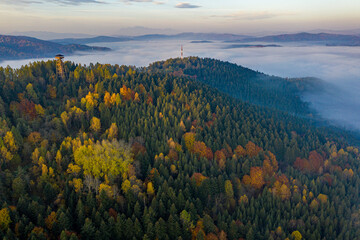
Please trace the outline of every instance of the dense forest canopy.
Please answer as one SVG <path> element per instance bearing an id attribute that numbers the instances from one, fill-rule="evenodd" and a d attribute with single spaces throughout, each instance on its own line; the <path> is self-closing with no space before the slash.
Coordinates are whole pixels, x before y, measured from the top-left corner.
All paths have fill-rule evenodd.
<path id="1" fill-rule="evenodd" d="M 360 235 L 360 215 L 359 186 L 360 156 L 358 148 L 349 145 L 324 129 L 316 128 L 305 119 L 295 115 L 309 114 L 306 104 L 287 91 L 301 91 L 291 82 L 273 78 L 268 79 L 277 91 L 268 91 L 260 82 L 253 85 L 240 85 L 259 73 L 210 59 L 187 58 L 155 63 L 148 68 L 98 64 L 86 66 L 65 62 L 66 80 L 62 81 L 56 77 L 56 65 L 54 61 L 36 62 L 18 69 L 0 68 L 0 237 L 6 239 L 284 239 L 357 239 Z M 232 94 L 231 89 L 222 88 L 221 81 L 231 83 L 239 95 L 234 98 L 220 91 Z M 269 97 L 276 99 L 267 101 L 268 108 L 248 103 L 253 101 L 262 106 Z M 212 72 L 217 76 L 207 83 Z"/>
<path id="2" fill-rule="evenodd" d="M 285 111 L 299 115 L 309 115 L 311 112 L 307 103 L 301 101 L 301 92 L 305 89 L 315 89 L 319 83 L 319 79 L 310 78 L 286 79 L 268 75 L 246 68 L 231 63 L 213 59 L 205 58 L 189 57 L 186 62 L 179 59 L 170 59 L 165 61 L 152 63 L 147 69 L 154 72 L 159 71 L 172 74 L 176 76 L 185 76 L 193 78 L 210 86 L 220 90 L 236 98 L 262 106 L 265 106 Z"/>

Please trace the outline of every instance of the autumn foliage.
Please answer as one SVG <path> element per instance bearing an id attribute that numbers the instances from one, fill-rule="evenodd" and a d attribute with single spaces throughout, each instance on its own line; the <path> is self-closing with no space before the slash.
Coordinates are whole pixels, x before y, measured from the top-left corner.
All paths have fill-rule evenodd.
<path id="1" fill-rule="evenodd" d="M 260 167 L 251 167 L 250 172 L 250 177 L 249 175 L 245 175 L 243 178 L 243 180 L 244 184 L 249 185 L 256 189 L 261 189 L 262 187 L 265 183 L 263 169 Z"/>
<path id="2" fill-rule="evenodd" d="M 10 109 L 14 112 L 19 111 L 20 115 L 21 115 L 27 120 L 33 120 L 36 118 L 37 114 L 35 107 L 36 106 L 34 102 L 25 98 L 18 103 L 12 102 L 10 106 Z"/>
<path id="3" fill-rule="evenodd" d="M 209 160 L 213 159 L 213 154 L 211 148 L 207 147 L 204 142 L 195 141 L 194 143 L 193 152 L 195 154 L 199 157 L 202 158 L 207 158 Z"/>
<path id="4" fill-rule="evenodd" d="M 10 223 L 12 222 L 10 216 L 9 210 L 6 208 L 4 208 L 0 210 L 0 230 L 4 231 L 8 228 Z"/>
<path id="5" fill-rule="evenodd" d="M 135 141 L 132 145 L 131 147 L 131 151 L 135 157 L 136 156 L 139 154 L 144 154 L 146 151 L 146 147 L 145 149 L 144 145 L 139 142 Z"/>
<path id="6" fill-rule="evenodd" d="M 323 169 L 324 163 L 324 157 L 315 151 L 311 151 L 308 159 L 305 159 L 297 158 L 295 162 L 294 163 L 294 167 L 304 172 L 311 173 L 321 173 Z"/>
<path id="7" fill-rule="evenodd" d="M 194 173 L 192 177 L 193 180 L 195 180 L 197 186 L 200 186 L 202 182 L 203 181 L 208 178 L 204 176 L 200 173 Z"/>
<path id="8" fill-rule="evenodd" d="M 77 149 L 74 154 L 75 163 L 81 166 L 84 171 L 84 175 L 90 175 L 96 178 L 101 177 L 108 175 L 116 176 L 120 174 L 126 177 L 129 165 L 133 161 L 131 152 L 129 146 L 123 142 L 119 142 L 115 140 L 110 142 L 105 140 L 101 142 L 97 142 L 96 144 L 90 144 L 86 146 L 82 146 Z"/>
<path id="9" fill-rule="evenodd" d="M 282 200 L 286 200 L 290 198 L 291 196 L 291 192 L 289 186 L 289 182 L 286 176 L 284 175 L 278 176 L 271 190 L 273 194 L 279 196 Z"/>
<path id="10" fill-rule="evenodd" d="M 253 142 L 249 141 L 246 145 L 245 147 L 247 155 L 247 156 L 251 157 L 255 157 L 262 149 L 254 144 Z"/>
<path id="11" fill-rule="evenodd" d="M 124 84 L 123 86 L 120 90 L 120 93 L 124 100 L 130 100 L 134 99 L 135 93 L 129 88 L 127 88 Z"/>
<path id="12" fill-rule="evenodd" d="M 217 162 L 220 168 L 223 169 L 225 168 L 226 157 L 223 151 L 218 150 L 218 151 L 215 152 L 215 159 Z"/>
<path id="13" fill-rule="evenodd" d="M 187 132 L 189 133 L 185 133 L 183 137 L 184 139 L 186 148 L 190 151 L 192 151 L 194 147 L 195 139 L 195 133 L 191 132 Z"/>
<path id="14" fill-rule="evenodd" d="M 211 149 L 212 148 L 207 147 L 205 143 L 200 141 L 195 141 L 195 133 L 191 132 L 188 132 L 183 135 L 184 140 L 186 148 L 200 158 L 206 158 L 209 160 L 213 159 L 213 153 Z M 175 143 L 174 144 L 172 138 L 170 142 L 168 141 L 169 146 L 174 149 L 176 149 L 182 151 L 181 147 Z"/>
<path id="15" fill-rule="evenodd" d="M 238 145 L 234 151 L 237 157 L 242 157 L 246 156 L 246 150 L 240 145 Z"/>

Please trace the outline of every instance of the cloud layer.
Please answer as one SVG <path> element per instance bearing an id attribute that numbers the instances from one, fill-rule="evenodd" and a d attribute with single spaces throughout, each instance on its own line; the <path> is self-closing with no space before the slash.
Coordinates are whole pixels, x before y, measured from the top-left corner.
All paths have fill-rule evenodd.
<path id="1" fill-rule="evenodd" d="M 123 0 L 123 2 L 153 2 L 153 0 Z"/>
<path id="2" fill-rule="evenodd" d="M 176 6 L 174 7 L 179 8 L 199 8 L 200 6 L 188 3 L 189 2 L 183 2 L 176 4 Z"/>
<path id="3" fill-rule="evenodd" d="M 124 2 L 129 4 L 134 3 L 152 3 L 156 5 L 162 5 L 166 3 L 162 1 L 146 0 L 121 0 Z"/>
<path id="4" fill-rule="evenodd" d="M 237 12 L 225 15 L 212 15 L 211 17 L 228 19 L 235 20 L 258 20 L 274 18 L 287 15 L 291 15 L 293 14 L 285 13 L 279 13 L 264 11 L 255 11 L 251 12 L 243 11 L 239 11 Z"/>
<path id="5" fill-rule="evenodd" d="M 95 0 L 15 0 L 17 1 L 9 0 L 0 0 L 0 5 L 1 3 L 15 5 L 37 4 L 52 3 L 56 3 L 62 5 L 77 5 L 93 3 L 100 4 L 106 2 Z"/>
<path id="6" fill-rule="evenodd" d="M 50 0 L 51 2 L 55 2 L 60 4 L 71 5 L 78 5 L 88 3 L 104 3 L 104 2 L 96 0 Z"/>

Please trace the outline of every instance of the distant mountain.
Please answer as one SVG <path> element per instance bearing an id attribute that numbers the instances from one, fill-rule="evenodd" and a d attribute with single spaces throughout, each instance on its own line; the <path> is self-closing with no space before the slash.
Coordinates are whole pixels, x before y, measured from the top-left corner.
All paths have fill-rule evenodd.
<path id="1" fill-rule="evenodd" d="M 122 33 L 119 35 L 134 36 L 144 35 L 151 34 L 175 34 L 179 32 L 173 29 L 167 28 L 163 29 L 159 28 L 149 28 L 141 26 L 137 26 L 133 27 L 130 27 L 122 28 L 115 32 L 120 33 Z"/>
<path id="2" fill-rule="evenodd" d="M 88 38 L 69 38 L 50 40 L 53 42 L 61 44 L 89 44 L 105 42 L 141 41 L 168 40 L 172 40 L 176 39 L 178 40 L 201 41 L 222 41 L 236 43 L 259 42 L 286 43 L 284 42 L 301 42 L 314 43 L 327 46 L 360 46 L 360 35 L 354 35 L 336 34 L 328 33 L 305 33 L 307 32 L 292 34 L 288 34 L 272 35 L 260 37 L 252 37 L 245 35 L 210 33 L 197 33 L 187 32 L 172 35 L 160 34 L 150 34 L 135 36 L 100 36 Z"/>
<path id="3" fill-rule="evenodd" d="M 316 30 L 307 31 L 305 32 L 314 33 L 328 33 L 335 34 L 352 35 L 360 35 L 360 29 L 356 29 L 340 30 L 323 29 L 314 29 Z"/>
<path id="4" fill-rule="evenodd" d="M 214 41 L 202 40 L 195 40 L 193 41 L 189 42 L 191 43 L 211 43 Z"/>
<path id="5" fill-rule="evenodd" d="M 21 36 L 25 36 L 37 38 L 43 40 L 47 40 L 63 38 L 89 38 L 97 36 L 95 34 L 95 36 L 90 34 L 76 33 L 60 33 L 45 31 L 16 31 L 8 34 L 6 35 Z"/>
<path id="6" fill-rule="evenodd" d="M 276 47 L 282 47 L 281 45 L 273 44 L 264 44 L 266 45 L 260 44 L 233 44 L 229 45 L 223 48 L 226 48 L 224 49 L 240 48 L 259 48 Z"/>
<path id="7" fill-rule="evenodd" d="M 118 37 L 104 36 L 96 36 L 98 37 L 84 38 L 68 38 L 51 40 L 51 42 L 62 44 L 87 44 L 103 42 L 117 42 L 128 41 L 133 40 L 133 37 L 122 36 Z"/>
<path id="8" fill-rule="evenodd" d="M 14 36 L 0 35 L 0 60 L 9 59 L 33 58 L 42 57 L 49 57 L 59 53 L 66 54 L 71 54 L 77 51 L 106 51 L 111 49 L 102 47 L 92 47 L 84 45 L 74 44 L 64 45 L 57 43 L 41 40 L 35 38 L 22 36 Z"/>
<path id="9" fill-rule="evenodd" d="M 305 33 L 289 34 L 273 35 L 261 37 L 252 37 L 234 41 L 237 42 L 318 42 L 323 43 L 326 45 L 333 45 L 331 44 L 340 45 L 346 45 L 344 46 L 351 45 L 355 45 L 360 43 L 360 36 L 354 35 L 333 34 L 329 33 L 316 33 L 318 34 L 309 33 L 303 32 Z"/>
<path id="10" fill-rule="evenodd" d="M 183 39 L 196 40 L 219 40 L 223 41 L 228 40 L 238 40 L 250 37 L 247 35 L 228 34 L 210 33 L 193 33 L 189 32 L 191 33 L 182 33 L 175 35 L 172 36 L 175 38 Z"/>
<path id="11" fill-rule="evenodd" d="M 116 37 L 108 36 L 101 36 L 89 38 L 75 38 L 55 39 L 50 41 L 63 44 L 84 44 L 104 42 L 111 42 L 134 41 L 141 41 L 162 40 L 173 39 L 186 40 L 190 40 L 209 41 L 213 40 L 222 41 L 231 41 L 240 40 L 245 38 L 249 38 L 249 36 L 232 34 L 205 33 L 196 33 L 189 32 L 185 33 L 181 33 L 173 35 L 157 34 L 150 34 L 135 36 L 120 36 Z"/>
<path id="12" fill-rule="evenodd" d="M 342 42 L 327 43 L 326 46 L 341 46 L 356 47 L 360 46 L 360 40 L 358 41 Z"/>

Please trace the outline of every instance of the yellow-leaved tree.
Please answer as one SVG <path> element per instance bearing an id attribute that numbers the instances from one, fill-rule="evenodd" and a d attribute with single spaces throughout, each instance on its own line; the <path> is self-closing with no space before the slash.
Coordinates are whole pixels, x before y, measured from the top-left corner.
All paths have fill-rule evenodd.
<path id="1" fill-rule="evenodd" d="M 189 132 L 187 133 L 185 133 L 183 137 L 184 137 L 184 139 L 186 147 L 189 151 L 193 151 L 194 144 L 195 140 L 195 133 Z"/>
<path id="2" fill-rule="evenodd" d="M 111 142 L 107 140 L 104 140 L 100 142 L 99 141 L 94 144 L 90 144 L 86 146 L 82 146 L 77 149 L 74 154 L 75 163 L 82 167 L 85 175 L 89 175 L 95 178 L 103 177 L 106 175 L 115 177 L 121 175 L 125 179 L 127 175 L 129 165 L 133 162 L 133 159 L 131 151 L 131 146 L 122 141 L 112 140 Z"/>
<path id="3" fill-rule="evenodd" d="M 229 200 L 233 198 L 234 197 L 234 193 L 232 184 L 230 180 L 226 180 L 225 183 L 225 194 L 226 196 Z"/>
<path id="4" fill-rule="evenodd" d="M 113 140 L 111 139 L 117 138 L 118 134 L 118 129 L 116 123 L 112 123 L 109 129 L 107 130 L 106 131 L 107 137 L 109 140 Z"/>
<path id="5" fill-rule="evenodd" d="M 155 192 L 152 182 L 148 182 L 147 187 L 147 193 L 148 195 L 153 196 Z"/>
<path id="6" fill-rule="evenodd" d="M 297 231 L 292 232 L 291 236 L 296 240 L 301 240 L 302 238 L 302 236 L 300 232 L 296 230 Z"/>
<path id="7" fill-rule="evenodd" d="M 14 153 L 18 150 L 18 146 L 16 145 L 14 137 L 12 132 L 10 131 L 8 131 L 5 136 L 4 139 L 4 141 L 5 145 L 10 152 Z"/>
<path id="8" fill-rule="evenodd" d="M 0 230 L 4 231 L 8 229 L 8 227 L 11 222 L 11 220 L 8 208 L 4 208 L 0 210 Z"/>
<path id="9" fill-rule="evenodd" d="M 96 133 L 100 131 L 101 127 L 101 122 L 99 118 L 93 117 L 91 120 L 91 124 L 90 129 L 94 132 Z"/>
<path id="10" fill-rule="evenodd" d="M 46 216 L 45 223 L 46 227 L 50 230 L 52 229 L 53 225 L 57 220 L 56 214 L 53 210 L 47 218 Z"/>

